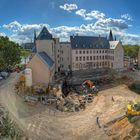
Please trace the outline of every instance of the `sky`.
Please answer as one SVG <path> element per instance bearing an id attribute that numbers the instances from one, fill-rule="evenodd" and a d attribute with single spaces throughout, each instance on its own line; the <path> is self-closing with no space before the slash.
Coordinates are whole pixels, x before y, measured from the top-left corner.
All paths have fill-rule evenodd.
<path id="1" fill-rule="evenodd" d="M 113 35 L 117 37 L 117 40 L 121 40 L 123 44 L 140 44 L 140 7 L 139 9 L 140 1 L 138 0 L 0 0 L 0 12 L 1 10 L 0 18 L 0 35 L 7 36 L 12 40 L 19 43 L 28 42 L 32 42 L 33 38 L 34 29 L 38 35 L 43 26 L 47 27 L 54 37 L 59 37 L 61 41 L 69 41 L 69 36 L 74 34 L 90 36 L 99 36 L 99 35 L 104 37 L 108 36 L 110 28 L 113 32 Z"/>

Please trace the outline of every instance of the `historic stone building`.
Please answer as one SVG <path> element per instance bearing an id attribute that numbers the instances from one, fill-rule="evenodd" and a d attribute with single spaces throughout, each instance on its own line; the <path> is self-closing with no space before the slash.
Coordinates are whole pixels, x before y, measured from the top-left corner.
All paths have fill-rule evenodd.
<path id="1" fill-rule="evenodd" d="M 124 51 L 121 42 L 117 41 L 113 41 L 112 34 L 109 38 L 112 40 L 110 41 L 106 39 L 108 38 L 102 37 L 98 37 L 80 36 L 72 36 L 70 37 L 71 41 L 72 55 L 72 70 L 89 69 L 106 68 L 110 68 L 120 70 L 122 70 L 124 65 L 123 63 Z"/>
<path id="2" fill-rule="evenodd" d="M 124 65 L 123 61 L 124 53 L 123 48 L 121 42 L 114 40 L 113 37 L 112 31 L 110 31 L 109 37 L 109 41 L 106 37 L 80 36 L 78 35 L 74 36 L 70 36 L 70 42 L 61 42 L 60 43 L 59 38 L 53 38 L 52 34 L 48 31 L 46 27 L 43 27 L 43 28 L 39 35 L 36 38 L 36 33 L 34 33 L 34 46 L 35 46 L 34 50 L 36 51 L 36 57 L 31 58 L 34 59 L 41 58 L 37 56 L 39 56 L 44 52 L 43 54 L 45 54 L 43 58 L 40 60 L 44 59 L 45 64 L 51 62 L 49 61 L 54 62 L 54 66 L 55 67 L 51 68 L 52 73 L 56 72 L 72 70 L 73 71 L 78 70 L 91 69 L 106 68 L 110 68 L 120 70 L 122 70 Z M 49 73 L 50 68 L 49 67 L 45 73 L 41 73 L 41 74 L 48 75 L 48 78 L 46 81 L 50 81 L 48 79 L 52 79 L 49 75 L 50 71 Z M 30 64 L 30 66 L 32 66 L 33 71 L 35 71 L 33 66 L 35 65 L 35 61 L 31 60 Z M 41 62 L 42 61 L 38 61 L 38 63 Z M 31 64 L 32 61 L 33 64 Z"/>

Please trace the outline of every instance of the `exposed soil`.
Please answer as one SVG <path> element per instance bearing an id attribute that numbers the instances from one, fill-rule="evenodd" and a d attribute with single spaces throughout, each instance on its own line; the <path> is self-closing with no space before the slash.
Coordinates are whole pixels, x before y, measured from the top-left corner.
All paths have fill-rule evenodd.
<path id="1" fill-rule="evenodd" d="M 111 140 L 113 139 L 122 140 L 122 138 L 127 137 L 129 133 L 133 128 L 126 118 L 121 121 L 118 126 L 117 122 L 105 128 L 104 126 L 109 122 L 121 116 L 125 115 L 126 107 L 128 102 L 135 99 L 139 101 L 140 100 L 140 96 L 133 92 L 129 90 L 126 85 L 121 85 L 108 89 L 99 92 L 98 96 L 94 98 L 93 102 L 87 106 L 86 110 L 78 112 L 72 113 L 64 113 L 41 104 L 37 104 L 36 106 L 32 106 L 28 105 L 18 96 L 14 92 L 14 85 L 16 81 L 16 76 L 14 73 L 7 81 L 3 82 L 0 88 L 0 102 L 7 108 L 11 115 L 11 116 L 17 123 L 20 127 L 30 138 L 30 139 L 37 140 L 86 140 Z M 98 128 L 100 124 L 101 128 Z"/>

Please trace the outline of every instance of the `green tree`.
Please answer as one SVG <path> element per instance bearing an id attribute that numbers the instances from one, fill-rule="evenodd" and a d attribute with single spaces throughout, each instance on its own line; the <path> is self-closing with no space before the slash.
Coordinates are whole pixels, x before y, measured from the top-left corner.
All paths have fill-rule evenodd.
<path id="1" fill-rule="evenodd" d="M 132 58 L 137 59 L 138 55 L 138 53 L 140 46 L 138 45 L 125 45 L 123 46 L 125 55 L 130 56 Z"/>
<path id="2" fill-rule="evenodd" d="M 21 53 L 19 44 L 17 44 L 9 40 L 8 37 L 0 37 L 0 68 L 10 68 L 14 66 L 19 63 L 20 63 L 21 57 L 20 59 Z"/>

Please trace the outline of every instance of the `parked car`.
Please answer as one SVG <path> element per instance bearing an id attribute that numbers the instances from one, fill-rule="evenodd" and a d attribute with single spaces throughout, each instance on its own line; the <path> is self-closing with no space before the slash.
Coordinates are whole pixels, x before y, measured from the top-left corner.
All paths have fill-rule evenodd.
<path id="1" fill-rule="evenodd" d="M 2 78 L 4 77 L 0 76 L 0 81 L 4 79 Z"/>
<path id="2" fill-rule="evenodd" d="M 9 74 L 10 73 L 4 71 L 0 73 L 1 77 L 4 79 L 8 78 Z"/>

